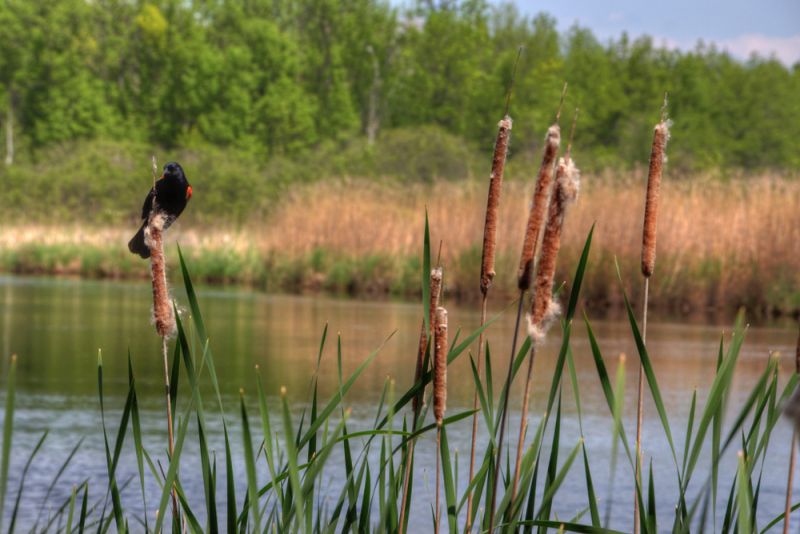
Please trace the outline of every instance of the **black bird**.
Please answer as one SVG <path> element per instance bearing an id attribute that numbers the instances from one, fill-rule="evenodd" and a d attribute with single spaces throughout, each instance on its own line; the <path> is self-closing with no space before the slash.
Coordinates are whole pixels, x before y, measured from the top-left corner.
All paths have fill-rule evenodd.
<path id="1" fill-rule="evenodd" d="M 133 253 L 138 254 L 143 258 L 150 258 L 150 250 L 145 241 L 144 232 L 153 209 L 153 200 L 156 199 L 156 209 L 165 215 L 164 229 L 166 230 L 183 211 L 192 195 L 192 189 L 181 166 L 175 162 L 165 164 L 162 176 L 157 180 L 154 187 L 149 192 L 144 202 L 142 213 L 143 223 L 138 231 L 128 244 L 129 250 Z"/>

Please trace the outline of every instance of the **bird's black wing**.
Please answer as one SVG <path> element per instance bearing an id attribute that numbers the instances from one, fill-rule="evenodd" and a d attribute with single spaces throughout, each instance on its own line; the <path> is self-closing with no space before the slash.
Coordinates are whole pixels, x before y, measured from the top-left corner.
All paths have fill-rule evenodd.
<path id="1" fill-rule="evenodd" d="M 155 196 L 155 192 L 154 188 L 151 188 L 144 202 L 142 210 L 142 219 L 144 220 L 148 219 L 153 206 L 153 200 Z"/>

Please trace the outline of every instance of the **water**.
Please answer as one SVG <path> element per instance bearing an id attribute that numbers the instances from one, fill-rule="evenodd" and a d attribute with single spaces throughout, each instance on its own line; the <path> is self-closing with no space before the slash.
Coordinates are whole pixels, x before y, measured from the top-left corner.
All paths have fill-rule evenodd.
<path id="1" fill-rule="evenodd" d="M 107 474 L 97 391 L 97 350 L 102 350 L 108 428 L 113 440 L 127 391 L 127 356 L 130 351 L 136 376 L 145 446 L 155 461 L 165 461 L 166 433 L 163 412 L 163 375 L 159 344 L 149 319 L 152 296 L 147 282 L 96 282 L 60 279 L 1 277 L 0 282 L 0 347 L 4 356 L 2 373 L 7 374 L 7 354 L 18 354 L 17 402 L 7 513 L 13 505 L 24 463 L 45 429 L 50 432 L 31 467 L 24 490 L 18 526 L 45 525 L 81 481 L 90 480 L 90 506 L 101 499 Z M 343 373 L 347 376 L 374 350 L 385 343 L 373 364 L 361 376 L 344 403 L 353 409 L 349 428 L 369 427 L 387 380 L 393 380 L 395 392 L 405 391 L 412 379 L 421 318 L 419 304 L 266 295 L 244 289 L 204 289 L 198 293 L 214 354 L 235 457 L 241 457 L 241 428 L 238 408 L 240 387 L 253 415 L 257 414 L 254 365 L 258 365 L 277 420 L 277 393 L 285 386 L 296 416 L 304 407 L 323 329 L 328 323 L 328 338 L 319 374 L 320 397 L 325 400 L 337 389 L 336 338 L 341 335 Z M 700 407 L 713 376 L 719 340 L 725 326 L 653 320 L 649 326 L 648 342 L 679 450 L 682 446 L 692 392 L 697 388 Z M 582 404 L 583 430 L 602 515 L 611 504 L 611 527 L 629 531 L 633 491 L 627 461 L 620 455 L 613 486 L 610 475 L 611 419 L 599 382 L 582 321 L 575 321 L 572 342 Z M 730 407 L 740 406 L 773 351 L 783 353 L 781 368 L 784 378 L 792 370 L 796 327 L 790 323 L 750 328 L 740 359 Z M 669 449 L 652 403 L 647 401 L 644 434 L 646 457 L 652 459 L 661 529 L 669 528 L 677 482 Z M 591 322 L 613 379 L 620 352 L 627 354 L 625 424 L 629 436 L 633 436 L 637 357 L 627 321 L 597 320 Z M 791 432 L 788 423 L 781 419 L 771 441 L 769 459 L 764 468 L 759 504 L 759 525 L 782 512 Z M 430 509 L 434 487 L 434 435 L 418 441 L 412 528 L 420 532 L 431 530 Z M 555 328 L 536 358 L 530 424 L 534 430 L 544 410 L 561 337 Z M 513 309 L 491 311 L 502 314 L 487 335 L 492 348 L 496 393 L 506 370 L 513 326 Z M 195 429 L 191 429 L 182 460 L 181 483 L 203 522 L 204 504 Z M 587 506 L 580 455 L 553 504 L 560 518 L 568 519 Z M 468 358 L 465 354 L 449 370 L 448 414 L 471 408 L 473 388 Z M 572 389 L 565 373 L 559 466 L 578 441 L 581 432 Z M 218 498 L 224 496 L 224 445 L 221 425 L 210 394 L 206 396 L 209 439 L 219 465 Z M 466 420 L 449 428 L 449 446 L 459 452 L 459 484 L 463 489 L 467 475 L 470 423 Z M 338 448 L 331 458 L 321 486 L 323 497 L 333 508 L 339 495 L 343 473 L 341 452 Z M 461 327 L 461 340 L 479 324 L 475 307 L 449 306 L 451 336 Z M 121 485 L 138 472 L 129 435 L 116 473 Z M 121 492 L 127 510 L 144 514 L 137 477 Z M 151 528 L 160 488 L 149 471 L 145 491 Z M 510 437 L 516 442 L 521 379 L 511 403 Z M 736 460 L 733 450 L 725 465 L 722 492 L 727 491 Z M 59 467 L 80 441 L 75 457 L 48 494 Z M 695 480 L 702 481 L 709 455 L 704 451 Z M 236 464 L 238 486 L 243 488 L 244 466 Z M 262 460 L 258 478 L 263 485 L 269 479 Z M 176 290 L 179 303 L 187 300 Z"/>

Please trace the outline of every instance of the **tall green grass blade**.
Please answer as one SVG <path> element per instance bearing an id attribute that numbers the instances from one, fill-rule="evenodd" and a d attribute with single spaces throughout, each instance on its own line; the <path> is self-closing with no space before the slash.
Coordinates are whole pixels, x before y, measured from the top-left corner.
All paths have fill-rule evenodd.
<path id="1" fill-rule="evenodd" d="M 81 510 L 78 525 L 78 530 L 79 534 L 83 534 L 87 517 L 88 497 L 88 492 L 89 490 L 88 485 L 84 485 L 84 490 L 81 507 Z"/>
<path id="2" fill-rule="evenodd" d="M 223 428 L 225 444 L 226 478 L 226 525 L 228 534 L 235 534 L 236 530 L 236 520 L 237 516 L 236 499 L 234 480 L 235 474 L 233 468 L 231 450 L 227 425 L 223 424 Z M 269 435 L 265 439 L 269 441 Z"/>
<path id="3" fill-rule="evenodd" d="M 571 323 L 575 313 L 579 297 L 580 291 L 588 260 L 595 225 L 593 223 L 585 242 L 573 280 L 565 321 L 567 324 Z"/>
<path id="4" fill-rule="evenodd" d="M 289 479 L 294 499 L 295 514 L 299 522 L 306 518 L 304 510 L 305 506 L 300 477 L 298 462 L 298 450 L 292 440 L 293 433 L 286 391 L 282 387 L 281 394 L 281 402 L 287 460 L 288 464 Z M 310 531 L 310 525 L 306 525 L 306 531 Z"/>
<path id="5" fill-rule="evenodd" d="M 425 331 L 428 339 L 430 339 L 431 328 L 429 312 L 430 294 L 431 256 L 431 250 L 429 224 L 427 209 L 425 215 L 425 222 L 423 242 L 423 253 L 421 279 L 423 316 L 425 324 Z"/>
<path id="6" fill-rule="evenodd" d="M 447 518 L 450 533 L 455 534 L 458 532 L 457 523 L 456 489 L 451 462 L 446 430 L 444 423 L 441 428 L 440 447 L 439 453 L 441 458 L 443 483 L 444 487 Z"/>
<path id="7" fill-rule="evenodd" d="M 657 380 L 648 352 L 641 335 L 636 318 L 625 291 L 623 291 L 623 298 L 640 360 L 645 374 L 650 391 L 665 433 L 679 478 L 681 477 L 679 469 L 679 465 L 669 422 L 666 410 Z M 618 264 L 616 264 L 618 279 L 622 287 L 622 279 Z"/>
<path id="8" fill-rule="evenodd" d="M 581 439 L 571 451 L 561 469 L 557 471 L 549 482 L 546 488 L 539 510 L 535 517 L 547 519 L 550 513 L 552 502 L 557 491 L 559 490 L 577 455 L 582 446 L 583 440 Z M 550 473 L 548 473 L 548 479 L 550 479 Z"/>
<path id="9" fill-rule="evenodd" d="M 8 532 L 13 533 L 24 487 L 28 472 L 35 457 L 41 448 L 49 432 L 46 429 L 34 447 L 25 464 L 21 475 L 14 506 L 9 524 Z M 44 508 L 45 499 L 42 504 Z"/>
<path id="10" fill-rule="evenodd" d="M 324 421 L 326 421 L 341 402 L 358 378 L 374 359 L 394 334 L 393 333 L 383 341 L 378 348 L 368 355 L 366 359 L 360 364 L 320 413 L 317 420 L 312 424 L 297 444 L 298 449 L 304 447 L 319 428 Z"/>
<path id="11" fill-rule="evenodd" d="M 12 443 L 15 396 L 17 357 L 13 355 L 9 366 L 8 375 L 6 379 L 6 401 L 3 428 L 2 456 L 0 459 L 0 525 L 2 525 L 4 514 L 4 508 L 7 489 L 8 477 L 10 454 Z"/>
<path id="12" fill-rule="evenodd" d="M 240 390 L 240 406 L 242 422 L 244 451 L 244 456 L 247 479 L 247 493 L 249 501 L 249 509 L 252 510 L 252 516 L 256 533 L 261 531 L 261 512 L 259 504 L 257 478 L 255 464 L 255 459 L 252 446 L 252 439 L 249 424 L 249 420 L 244 400 L 244 393 Z M 287 433 L 287 447 L 292 441 L 291 433 Z"/>
<path id="13" fill-rule="evenodd" d="M 195 327 L 202 343 L 208 344 L 208 336 L 188 269 L 183 255 L 179 245 L 178 250 L 181 268 L 185 287 Z M 213 354 L 210 348 L 203 353 L 204 360 L 209 370 L 209 375 L 216 394 L 220 412 L 224 417 L 224 408 L 214 362 Z"/>
<path id="14" fill-rule="evenodd" d="M 77 491 L 79 489 L 74 485 L 70 499 L 69 509 L 67 522 L 65 530 L 68 534 L 72 532 L 72 528 L 74 517 L 75 504 Z"/>
<path id="15" fill-rule="evenodd" d="M 750 534 L 752 531 L 752 523 L 753 519 L 752 508 L 752 498 L 749 485 L 750 479 L 748 473 L 747 461 L 744 456 L 740 453 L 738 463 L 738 475 L 739 481 L 737 493 L 738 514 L 737 519 L 738 534 Z"/>
<path id="16" fill-rule="evenodd" d="M 41 516 L 48 501 L 59 480 L 71 462 L 84 440 L 83 436 L 78 441 L 66 458 L 62 463 L 48 487 L 39 509 L 39 511 L 32 530 L 35 530 L 41 518 Z"/>
<path id="17" fill-rule="evenodd" d="M 134 381 L 134 376 L 130 351 L 129 350 L 128 355 L 129 388 L 133 393 L 133 398 L 131 410 L 131 419 L 135 453 L 136 455 L 142 501 L 144 510 L 148 510 L 146 497 L 144 471 L 143 448 L 140 417 L 138 405 L 138 399 L 135 388 Z M 149 531 L 148 514 L 144 514 L 144 522 L 145 532 Z"/>
<path id="18" fill-rule="evenodd" d="M 597 505 L 598 499 L 595 493 L 585 444 L 585 440 L 582 444 L 582 449 L 584 464 L 584 469 L 587 492 L 587 496 L 591 520 L 594 527 L 601 527 L 601 522 L 598 507 Z M 613 469 L 610 476 L 613 477 Z"/>

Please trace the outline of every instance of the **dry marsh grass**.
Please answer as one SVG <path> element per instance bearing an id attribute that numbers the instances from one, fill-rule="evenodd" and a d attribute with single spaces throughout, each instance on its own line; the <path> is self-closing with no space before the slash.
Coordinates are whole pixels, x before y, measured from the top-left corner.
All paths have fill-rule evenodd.
<path id="1" fill-rule="evenodd" d="M 652 280 L 653 304 L 682 307 L 731 306 L 756 303 L 758 297 L 800 285 L 800 181 L 769 176 L 723 181 L 714 178 L 666 179 L 662 184 L 662 202 L 671 208 L 660 213 L 659 232 L 660 268 Z M 356 256 L 373 253 L 404 255 L 417 254 L 416 244 L 424 229 L 417 215 L 427 207 L 430 217 L 433 243 L 443 240 L 442 262 L 450 267 L 449 290 L 465 297 L 476 294 L 473 264 L 479 264 L 485 190 L 482 183 L 440 183 L 427 187 L 396 187 L 368 184 L 354 189 L 343 182 L 296 190 L 275 216 L 272 229 L 258 237 L 260 247 L 302 256 L 317 248 L 345 251 Z M 597 224 L 584 297 L 602 304 L 615 300 L 617 293 L 613 259 L 616 255 L 624 272 L 638 271 L 641 248 L 644 173 L 633 173 L 622 178 L 587 176 L 583 181 L 581 197 L 565 226 L 561 266 L 574 266 L 587 232 L 593 223 Z M 496 287 L 511 292 L 515 284 L 514 260 L 523 234 L 531 187 L 527 181 L 507 182 L 498 217 Z M 782 309 L 798 308 L 797 297 L 787 294 Z M 566 280 L 568 272 L 558 271 L 558 279 Z"/>
<path id="2" fill-rule="evenodd" d="M 269 289 L 296 290 L 325 287 L 355 292 L 367 290 L 414 294 L 419 289 L 416 266 L 407 289 L 398 283 L 404 265 L 417 257 L 424 224 L 420 215 L 428 207 L 433 244 L 443 240 L 442 263 L 448 270 L 448 294 L 461 299 L 477 299 L 481 292 L 475 274 L 480 269 L 486 190 L 483 181 L 441 182 L 430 185 L 399 185 L 356 180 L 342 180 L 294 188 L 269 220 L 234 229 L 191 228 L 179 223 L 168 233 L 165 245 L 171 248 L 177 240 L 194 260 L 199 279 L 261 283 Z M 709 306 L 732 308 L 742 304 L 764 311 L 772 308 L 790 312 L 800 308 L 800 180 L 767 175 L 723 181 L 713 177 L 676 178 L 667 174 L 661 186 L 662 203 L 671 207 L 659 213 L 658 240 L 659 266 L 651 281 L 652 305 L 682 310 L 700 310 Z M 580 198 L 565 225 L 556 283 L 570 279 L 588 230 L 596 223 L 591 259 L 582 298 L 595 306 L 618 305 L 619 293 L 613 258 L 617 256 L 624 274 L 639 271 L 646 172 L 642 171 L 620 176 L 584 176 Z M 98 229 L 81 226 L 26 226 L 0 228 L 0 263 L 6 271 L 86 274 L 77 252 L 53 259 L 32 253 L 36 248 L 107 251 L 99 276 L 148 276 L 145 262 L 136 262 L 125 248 L 130 228 Z M 506 180 L 497 222 L 496 291 L 516 294 L 517 262 L 532 190 L 531 180 L 515 180 Z M 347 258 L 351 270 L 364 277 L 355 260 L 369 257 L 373 279 L 365 286 L 325 285 L 326 269 L 315 267 L 313 257 L 322 250 L 331 258 Z M 299 280 L 275 283 L 275 266 L 279 263 L 303 268 Z M 633 300 L 638 303 L 640 287 L 627 287 Z M 24 259 L 19 251 L 30 252 Z"/>

